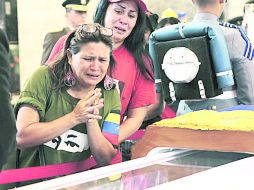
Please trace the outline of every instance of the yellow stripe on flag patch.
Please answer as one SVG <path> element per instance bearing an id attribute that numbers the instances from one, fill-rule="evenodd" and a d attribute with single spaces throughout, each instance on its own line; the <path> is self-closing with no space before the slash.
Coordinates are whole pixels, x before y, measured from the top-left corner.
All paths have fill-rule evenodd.
<path id="1" fill-rule="evenodd" d="M 109 113 L 109 114 L 106 119 L 105 121 L 111 122 L 119 124 L 120 122 L 120 115 L 116 113 Z"/>

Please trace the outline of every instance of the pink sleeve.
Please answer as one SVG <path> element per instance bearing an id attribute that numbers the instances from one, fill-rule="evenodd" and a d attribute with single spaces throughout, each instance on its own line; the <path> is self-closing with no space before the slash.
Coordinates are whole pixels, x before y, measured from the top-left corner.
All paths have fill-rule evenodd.
<path id="1" fill-rule="evenodd" d="M 130 109 L 147 106 L 152 104 L 156 103 L 156 94 L 155 87 L 154 76 L 151 76 L 154 78 L 151 80 L 146 79 L 140 72 L 140 74 L 136 82 L 135 81 L 134 92 L 132 95 L 132 96 L 129 107 Z M 146 57 L 144 57 L 145 62 L 147 66 L 153 75 L 153 70 L 152 72 L 151 64 L 150 60 Z"/>
<path id="2" fill-rule="evenodd" d="M 48 59 L 46 63 L 46 65 L 50 64 L 57 56 L 59 53 L 60 52 L 63 50 L 65 44 L 66 38 L 67 40 L 68 35 L 65 35 L 63 36 L 58 40 L 54 46 Z"/>
<path id="3" fill-rule="evenodd" d="M 171 108 L 166 104 L 164 109 L 161 115 L 160 114 L 161 119 L 165 119 L 172 118 L 176 117 L 176 113 L 174 112 L 172 108 Z"/>

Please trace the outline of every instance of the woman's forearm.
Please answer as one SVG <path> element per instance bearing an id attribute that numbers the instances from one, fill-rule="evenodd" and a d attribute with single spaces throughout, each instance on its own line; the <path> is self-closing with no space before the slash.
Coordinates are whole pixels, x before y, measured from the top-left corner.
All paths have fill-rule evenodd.
<path id="1" fill-rule="evenodd" d="M 52 121 L 48 122 L 40 122 L 40 118 L 37 109 L 27 104 L 25 104 L 19 108 L 16 125 L 17 127 L 17 135 L 16 137 L 17 141 L 17 145 L 21 148 L 25 148 L 34 146 L 42 144 L 47 142 L 59 136 L 70 129 L 77 125 L 81 123 L 86 123 L 90 119 L 99 119 L 102 117 L 97 114 L 93 114 L 93 111 L 101 109 L 104 103 L 100 102 L 96 105 L 90 105 L 90 102 L 97 98 L 101 96 L 101 93 L 95 90 L 90 93 L 84 98 L 80 100 L 72 112 L 69 113 Z"/>
<path id="2" fill-rule="evenodd" d="M 163 102 L 161 95 L 162 97 L 161 93 L 156 93 L 156 103 L 148 106 L 147 109 L 147 113 L 144 119 L 144 120 L 148 120 L 157 117 L 155 116 L 160 116 L 164 108 L 164 100 Z"/>
<path id="3" fill-rule="evenodd" d="M 110 164 L 110 163 L 112 159 L 115 155 L 117 151 L 113 148 L 112 144 L 104 137 L 102 133 L 97 120 L 92 120 L 94 121 L 91 121 L 86 124 L 87 128 L 88 138 L 89 144 L 92 154 L 94 157 L 98 165 L 103 166 Z"/>
<path id="4" fill-rule="evenodd" d="M 141 120 L 137 118 L 127 118 L 124 122 L 120 127 L 119 137 L 119 141 L 118 142 L 120 143 L 129 137 L 137 131 L 141 125 L 143 120 Z"/>
<path id="5" fill-rule="evenodd" d="M 19 148 L 26 148 L 31 147 L 45 143 L 49 141 L 62 134 L 76 125 L 77 125 L 77 122 L 75 121 L 70 113 L 55 120 L 48 122 L 39 122 L 39 117 L 38 113 L 34 108 L 25 106 L 26 107 L 21 107 L 18 114 L 16 126 L 17 126 L 17 134 L 16 138 L 17 140 L 17 144 Z"/>
<path id="6" fill-rule="evenodd" d="M 121 124 L 119 134 L 119 143 L 123 141 L 129 137 L 137 131 L 140 127 L 147 113 L 147 107 L 139 107 L 141 108 L 130 109 L 126 120 Z"/>

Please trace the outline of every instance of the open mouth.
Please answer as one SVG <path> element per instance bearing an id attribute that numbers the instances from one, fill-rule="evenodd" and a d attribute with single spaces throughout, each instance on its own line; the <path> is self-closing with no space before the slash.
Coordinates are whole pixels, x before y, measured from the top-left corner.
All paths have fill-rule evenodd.
<path id="1" fill-rule="evenodd" d="M 126 30 L 120 27 L 114 27 L 114 30 L 121 33 L 125 32 Z"/>
<path id="2" fill-rule="evenodd" d="M 101 75 L 91 74 L 87 74 L 88 77 L 94 79 L 98 79 L 100 76 Z"/>

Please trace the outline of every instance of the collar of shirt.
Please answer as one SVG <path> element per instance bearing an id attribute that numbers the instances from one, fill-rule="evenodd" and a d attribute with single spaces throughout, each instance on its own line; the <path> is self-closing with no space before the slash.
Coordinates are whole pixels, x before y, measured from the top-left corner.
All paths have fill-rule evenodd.
<path id="1" fill-rule="evenodd" d="M 209 13 L 199 13 L 195 14 L 193 21 L 196 22 L 194 21 L 198 21 L 205 20 L 214 21 L 218 22 L 218 17 L 216 15 Z"/>

